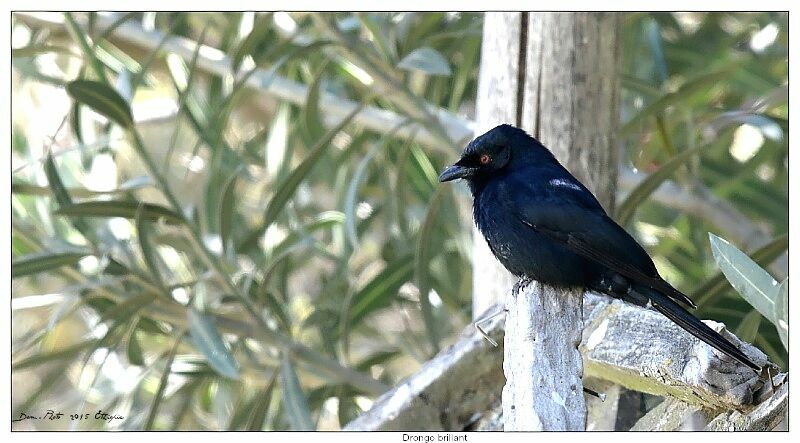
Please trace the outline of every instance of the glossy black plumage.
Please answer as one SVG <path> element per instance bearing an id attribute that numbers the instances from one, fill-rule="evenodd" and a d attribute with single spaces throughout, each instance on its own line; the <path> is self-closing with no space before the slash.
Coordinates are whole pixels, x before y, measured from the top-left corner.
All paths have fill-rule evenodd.
<path id="1" fill-rule="evenodd" d="M 500 125 L 472 141 L 458 162 L 443 172 L 439 181 L 448 181 L 460 178 L 467 180 L 474 198 L 473 213 L 475 222 L 496 258 L 514 275 L 529 278 L 555 286 L 584 287 L 642 306 L 652 306 L 683 328 L 705 342 L 755 370 L 761 369 L 732 344 L 692 315 L 680 303 L 694 307 L 690 299 L 662 279 L 648 254 L 628 233 L 609 217 L 591 192 L 565 169 L 543 145 L 523 131 L 510 125 Z"/>

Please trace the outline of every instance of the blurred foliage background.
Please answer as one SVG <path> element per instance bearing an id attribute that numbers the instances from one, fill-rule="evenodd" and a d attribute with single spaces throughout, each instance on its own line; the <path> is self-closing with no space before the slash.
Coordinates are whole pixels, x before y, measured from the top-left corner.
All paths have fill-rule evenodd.
<path id="1" fill-rule="evenodd" d="M 370 406 L 377 395 L 420 367 L 471 322 L 471 204 L 464 186 L 437 186 L 436 175 L 467 142 L 474 112 L 483 16 L 477 13 L 246 13 L 13 14 L 12 18 L 12 408 L 14 416 L 52 408 L 72 412 L 103 410 L 125 418 L 108 421 L 19 422 L 14 429 L 338 429 Z M 699 303 L 701 316 L 721 321 L 786 369 L 786 352 L 774 327 L 733 290 L 719 271 L 708 243 L 711 231 L 743 250 L 780 281 L 788 274 L 788 14 L 775 13 L 630 13 L 623 20 L 621 184 L 616 216 L 648 249 L 665 277 Z"/>

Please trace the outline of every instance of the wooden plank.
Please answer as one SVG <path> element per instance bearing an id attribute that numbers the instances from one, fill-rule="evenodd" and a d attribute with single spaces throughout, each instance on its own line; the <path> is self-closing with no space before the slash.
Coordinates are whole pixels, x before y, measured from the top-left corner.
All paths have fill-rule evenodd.
<path id="1" fill-rule="evenodd" d="M 610 381 L 660 395 L 678 398 L 695 410 L 706 408 L 717 410 L 741 410 L 740 415 L 730 415 L 727 422 L 740 427 L 745 419 L 757 424 L 774 415 L 753 415 L 753 403 L 764 400 L 774 402 L 772 393 L 756 374 L 740 364 L 725 357 L 676 326 L 669 320 L 656 312 L 588 292 L 584 297 L 584 331 L 579 349 L 583 353 L 584 376 Z M 497 423 L 502 422 L 498 414 L 485 420 L 480 415 L 498 403 L 505 380 L 502 369 L 505 319 L 501 316 L 486 323 L 484 330 L 501 346 L 493 347 L 471 326 L 467 327 L 457 342 L 426 363 L 420 371 L 402 382 L 376 400 L 371 409 L 348 425 L 346 430 L 461 430 L 477 421 L 491 421 L 484 429 L 498 429 Z M 759 363 L 766 361 L 766 357 L 751 345 L 742 342 L 742 349 Z M 724 332 L 734 343 L 741 343 L 734 335 Z M 489 312 L 498 312 L 502 307 L 497 305 Z M 665 423 L 663 429 L 676 429 Z M 782 374 L 774 378 L 780 383 Z"/>
<path id="2" fill-rule="evenodd" d="M 372 408 L 345 426 L 345 431 L 404 430 L 461 430 L 477 420 L 489 405 L 500 402 L 500 394 L 504 380 L 501 365 L 504 347 L 493 347 L 473 326 L 468 326 L 455 344 L 443 350 L 416 373 L 377 399 Z M 504 318 L 500 316 L 485 323 L 484 329 L 495 341 L 502 342 Z"/>
<path id="3" fill-rule="evenodd" d="M 582 324 L 582 290 L 554 288 L 534 281 L 511 293 L 506 300 L 506 322 L 505 349 L 503 365 L 506 381 L 502 397 L 504 421 L 504 430 L 518 431 L 565 430 L 585 430 L 587 412 L 582 386 L 583 364 L 578 348 L 581 338 L 581 327 L 574 327 Z"/>
<path id="4" fill-rule="evenodd" d="M 584 368 L 586 375 L 612 381 L 633 390 L 658 395 L 675 397 L 688 403 L 711 408 L 741 409 L 751 405 L 765 386 L 758 374 L 733 359 L 719 353 L 684 330 L 656 311 L 632 305 L 600 295 L 587 293 L 584 298 L 585 321 L 584 336 L 581 347 L 584 357 Z M 743 342 L 726 330 L 722 324 L 706 320 L 707 324 L 725 336 L 735 344 L 758 365 L 768 364 L 766 355 L 755 347 Z"/>

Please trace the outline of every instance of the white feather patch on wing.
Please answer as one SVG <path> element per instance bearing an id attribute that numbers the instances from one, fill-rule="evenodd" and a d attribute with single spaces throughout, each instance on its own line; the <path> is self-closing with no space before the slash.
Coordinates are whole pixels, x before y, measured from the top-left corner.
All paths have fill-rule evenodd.
<path id="1" fill-rule="evenodd" d="M 580 186 L 575 183 L 565 179 L 561 178 L 557 178 L 555 179 L 551 179 L 549 182 L 550 185 L 556 187 L 564 187 L 569 188 L 580 191 L 581 190 Z"/>

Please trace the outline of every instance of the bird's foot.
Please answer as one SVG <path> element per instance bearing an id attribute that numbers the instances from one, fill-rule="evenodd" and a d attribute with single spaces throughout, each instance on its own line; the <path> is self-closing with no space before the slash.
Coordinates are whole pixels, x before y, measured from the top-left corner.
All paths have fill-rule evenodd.
<path id="1" fill-rule="evenodd" d="M 532 277 L 522 276 L 515 284 L 512 289 L 512 295 L 515 297 L 533 281 Z"/>

